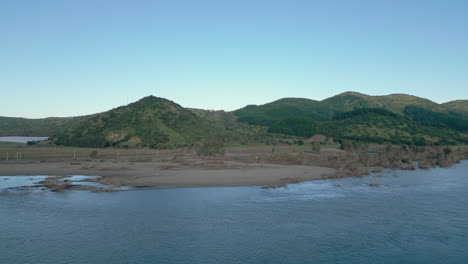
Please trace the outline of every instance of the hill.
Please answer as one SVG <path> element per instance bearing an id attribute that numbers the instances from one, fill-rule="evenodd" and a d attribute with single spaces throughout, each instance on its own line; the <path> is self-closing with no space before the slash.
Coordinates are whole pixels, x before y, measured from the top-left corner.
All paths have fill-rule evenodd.
<path id="1" fill-rule="evenodd" d="M 258 123 L 268 123 L 268 120 L 279 120 L 290 117 L 294 115 L 303 115 L 318 120 L 331 120 L 335 115 L 361 108 L 382 108 L 396 113 L 403 114 L 406 107 L 411 105 L 421 107 L 435 112 L 448 113 L 448 108 L 444 106 L 423 98 L 402 94 L 395 94 L 384 96 L 371 96 L 353 92 L 347 92 L 328 98 L 322 101 L 300 98 L 285 98 L 260 106 L 250 105 L 235 111 L 234 114 L 239 117 L 239 121 L 243 122 Z"/>
<path id="2" fill-rule="evenodd" d="M 391 142 L 393 144 L 398 144 L 417 145 L 421 146 L 428 145 L 444 145 L 467 144 L 468 138 L 466 134 L 462 134 L 454 130 L 442 125 L 437 126 L 424 124 L 406 117 L 381 108 L 361 108 L 336 116 L 334 120 L 322 122 L 319 127 L 319 132 L 328 136 L 338 139 L 347 139 L 359 141 L 379 143 Z"/>
<path id="3" fill-rule="evenodd" d="M 442 104 L 444 107 L 453 112 L 458 113 L 468 114 L 468 100 L 454 100 L 456 101 L 452 101 Z"/>
<path id="4" fill-rule="evenodd" d="M 116 108 L 106 112 L 98 114 L 80 123 L 77 127 L 57 136 L 54 140 L 58 145 L 85 146 L 99 147 L 116 146 L 136 146 L 165 147 L 173 145 L 188 145 L 218 136 L 222 133 L 223 128 L 216 123 L 208 119 L 194 113 L 169 100 L 152 96 L 148 96 L 134 103 Z"/>
<path id="5" fill-rule="evenodd" d="M 0 136 L 37 136 L 50 137 L 64 132 L 69 129 L 77 126 L 84 120 L 85 120 L 91 116 L 82 116 L 80 117 L 54 117 L 39 119 L 13 118 L 15 117 L 0 117 Z"/>
<path id="6" fill-rule="evenodd" d="M 235 111 L 234 114 L 238 117 L 238 121 L 253 125 L 267 126 L 271 132 L 288 134 L 298 136 L 308 136 L 316 131 L 337 138 L 354 138 L 358 140 L 366 140 L 374 142 L 388 141 L 415 142 L 417 138 L 424 137 L 428 138 L 438 136 L 433 142 L 464 142 L 464 137 L 456 133 L 468 133 L 468 114 L 462 111 L 464 105 L 462 101 L 451 104 L 438 104 L 426 99 L 404 94 L 395 94 L 384 96 L 371 96 L 353 92 L 346 92 L 321 101 L 299 98 L 285 98 L 261 106 L 251 105 Z M 336 118 L 358 109 L 381 109 L 386 111 L 375 111 L 358 115 L 352 114 L 344 121 Z M 389 133 L 393 127 L 389 127 L 397 121 L 404 124 L 399 131 Z M 308 132 L 304 135 L 304 129 L 296 130 L 290 128 L 304 124 L 305 119 L 308 124 Z M 406 133 L 415 133 L 419 136 L 403 137 Z M 367 122 L 366 118 L 381 122 L 374 124 Z M 399 137 L 398 141 L 394 138 L 390 140 L 392 133 Z M 376 137 L 369 136 L 377 133 L 381 135 Z M 358 124 L 360 128 L 367 127 L 367 129 L 357 129 Z M 398 116 L 388 115 L 392 113 Z M 408 130 L 402 128 L 413 128 Z"/>
<path id="7" fill-rule="evenodd" d="M 144 146 L 162 148 L 196 144 L 211 139 L 219 139 L 224 142 L 241 143 L 255 142 L 259 143 L 274 144 L 278 139 L 290 136 L 299 137 L 310 137 L 318 133 L 340 140 L 347 139 L 379 143 L 390 142 L 397 144 L 466 144 L 468 136 L 468 121 L 467 100 L 461 100 L 442 104 L 438 104 L 426 99 L 404 94 L 396 94 L 384 96 L 371 96 L 353 92 L 346 92 L 321 101 L 299 98 L 285 98 L 259 106 L 249 105 L 241 109 L 231 112 L 184 108 L 169 100 L 152 96 L 146 97 L 136 102 L 94 115 L 70 118 L 56 118 L 32 119 L 0 117 L 0 136 L 55 136 L 53 140 L 57 145 L 96 147 L 119 146 L 123 147 Z"/>

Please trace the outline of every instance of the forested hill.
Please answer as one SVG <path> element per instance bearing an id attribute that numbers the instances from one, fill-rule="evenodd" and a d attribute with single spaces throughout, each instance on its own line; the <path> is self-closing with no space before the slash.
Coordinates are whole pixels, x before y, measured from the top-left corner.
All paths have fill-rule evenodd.
<path id="1" fill-rule="evenodd" d="M 0 136 L 36 136 L 51 137 L 58 134 L 62 133 L 69 129 L 77 127 L 81 122 L 92 116 L 70 117 L 54 117 L 38 119 L 33 119 L 10 117 L 0 117 Z"/>
<path id="2" fill-rule="evenodd" d="M 267 123 L 272 120 L 281 120 L 296 115 L 300 115 L 319 120 L 331 120 L 335 116 L 350 111 L 361 108 L 380 108 L 388 110 L 398 114 L 405 114 L 405 109 L 409 106 L 417 107 L 436 112 L 446 114 L 465 115 L 468 111 L 468 100 L 455 101 L 444 104 L 438 104 L 426 99 L 414 96 L 402 94 L 395 94 L 384 96 L 371 96 L 353 92 L 346 92 L 320 101 L 301 98 L 286 98 L 262 105 L 250 105 L 235 111 L 234 114 L 239 117 L 239 121 L 243 122 L 258 123 Z"/>
<path id="3" fill-rule="evenodd" d="M 153 96 L 146 97 L 136 102 L 101 113 L 82 117 L 33 119 L 0 117 L 0 136 L 46 136 L 53 137 L 53 142 L 59 145 L 91 147 L 130 146 L 165 147 L 196 144 L 216 138 L 228 142 L 275 142 L 274 137 L 279 134 L 300 137 L 309 137 L 319 133 L 338 140 L 347 139 L 378 143 L 387 142 L 398 144 L 468 144 L 468 100 L 461 100 L 438 104 L 423 98 L 401 94 L 382 96 L 370 96 L 353 92 L 346 92 L 321 101 L 298 98 L 284 98 L 261 106 L 251 105 L 232 112 L 200 110 L 184 108 L 169 100 Z"/>
<path id="4" fill-rule="evenodd" d="M 425 142 L 419 138 L 425 138 L 427 142 L 434 142 L 439 144 L 448 143 L 465 143 L 468 130 L 468 112 L 466 112 L 466 101 L 456 101 L 443 104 L 438 104 L 426 99 L 404 94 L 398 94 L 383 96 L 370 96 L 353 92 L 346 92 L 321 101 L 298 98 L 285 98 L 261 106 L 251 105 L 235 111 L 238 121 L 253 125 L 267 126 L 272 133 L 284 133 L 299 136 L 309 136 L 319 132 L 331 137 L 353 139 L 374 142 L 381 142 L 385 141 L 414 143 Z M 373 109 L 370 111 L 355 111 L 359 109 Z M 308 123 L 307 128 L 304 127 L 304 123 Z M 405 134 L 415 134 L 410 137 Z M 400 125 L 395 126 L 397 120 Z"/>
<path id="5" fill-rule="evenodd" d="M 56 143 L 60 145 L 105 147 L 110 146 L 135 146 L 164 147 L 170 145 L 185 145 L 196 143 L 206 139 L 215 137 L 222 128 L 215 123 L 192 112 L 169 100 L 152 96 L 149 96 L 127 106 L 119 107 L 97 115 L 84 121 L 78 126 L 65 133 L 59 135 L 54 139 Z"/>
<path id="6" fill-rule="evenodd" d="M 442 104 L 443 106 L 453 112 L 457 113 L 461 113 L 468 114 L 468 100 L 454 100 L 456 101 L 452 101 Z"/>
<path id="7" fill-rule="evenodd" d="M 336 116 L 333 120 L 321 122 L 318 126 L 318 132 L 337 139 L 347 139 L 366 142 L 401 144 L 424 146 L 425 145 L 445 145 L 468 144 L 468 135 L 450 128 L 441 123 L 437 125 L 416 121 L 408 117 L 380 108 L 362 108 L 341 114 Z"/>

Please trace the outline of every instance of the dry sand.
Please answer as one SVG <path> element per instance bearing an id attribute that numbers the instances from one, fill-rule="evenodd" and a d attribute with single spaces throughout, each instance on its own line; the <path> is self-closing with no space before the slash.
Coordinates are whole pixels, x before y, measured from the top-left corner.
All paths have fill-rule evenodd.
<path id="1" fill-rule="evenodd" d="M 328 175 L 335 173 L 334 169 L 323 167 L 296 165 L 285 165 L 250 163 L 232 162 L 233 161 L 199 160 L 191 161 L 189 165 L 170 162 L 136 162 L 105 160 L 100 161 L 54 162 L 42 162 L 35 161 L 21 162 L 0 162 L 0 175 L 4 176 L 25 175 L 47 175 L 54 176 L 87 175 L 103 176 L 101 183 L 117 186 L 123 185 L 128 186 L 155 187 L 198 187 L 221 186 L 254 186 L 277 187 L 285 184 L 324 178 Z"/>
<path id="2" fill-rule="evenodd" d="M 33 159 L 0 161 L 0 176 L 28 175 L 68 176 L 72 175 L 103 176 L 99 181 L 104 184 L 115 186 L 132 186 L 156 188 L 165 187 L 197 187 L 220 186 L 256 186 L 275 187 L 297 182 L 320 179 L 363 175 L 386 168 L 415 169 L 414 162 L 418 162 L 421 169 L 436 166 L 446 167 L 468 157 L 468 149 L 459 147 L 452 147 L 453 152 L 448 156 L 443 154 L 443 147 L 426 147 L 424 152 L 416 152 L 396 146 L 390 151 L 386 150 L 385 146 L 376 146 L 371 150 L 345 152 L 334 148 L 324 149 L 318 154 L 307 152 L 300 152 L 298 147 L 276 147 L 272 148 L 266 147 L 241 147 L 228 149 L 224 156 L 208 157 L 199 157 L 189 150 L 158 152 L 156 154 L 119 156 L 105 155 L 93 160 L 89 158 L 80 157 L 77 161 L 72 158 L 52 158 L 44 157 Z M 368 155 L 368 151 L 373 151 L 379 155 Z"/>

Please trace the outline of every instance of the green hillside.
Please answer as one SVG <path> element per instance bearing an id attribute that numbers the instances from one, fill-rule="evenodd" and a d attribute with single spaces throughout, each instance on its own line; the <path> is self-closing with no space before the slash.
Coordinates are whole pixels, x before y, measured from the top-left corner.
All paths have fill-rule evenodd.
<path id="1" fill-rule="evenodd" d="M 184 108 L 169 100 L 152 96 L 146 97 L 134 103 L 116 108 L 106 112 L 84 117 L 32 119 L 0 117 L 0 136 L 55 136 L 53 140 L 57 145 L 96 147 L 118 146 L 122 147 L 143 146 L 162 148 L 195 144 L 215 138 L 225 142 L 246 144 L 250 142 L 272 144 L 280 138 L 289 137 L 310 137 L 318 133 L 337 139 L 349 139 L 370 142 L 392 142 L 396 144 L 429 144 L 433 145 L 444 144 L 467 144 L 468 122 L 467 100 L 461 100 L 442 104 L 438 104 L 422 98 L 401 94 L 382 96 L 370 96 L 353 92 L 346 92 L 321 101 L 298 98 L 285 98 L 260 106 L 250 105 L 238 110 L 231 112 Z"/>
<path id="2" fill-rule="evenodd" d="M 390 142 L 394 144 L 423 145 L 443 145 L 468 144 L 468 138 L 466 134 L 462 134 L 445 126 L 441 126 L 427 125 L 413 120 L 407 117 L 379 108 L 361 108 L 336 116 L 334 120 L 322 122 L 319 127 L 320 133 L 339 139 L 348 139 L 360 141 L 380 143 Z"/>
<path id="3" fill-rule="evenodd" d="M 0 117 L 0 136 L 39 136 L 50 137 L 60 133 L 64 132 L 68 129 L 73 128 L 77 126 L 84 120 L 85 120 L 91 116 L 83 116 L 81 117 L 75 117 L 65 118 L 55 117 L 39 119 L 13 118 L 15 117 Z"/>
<path id="4" fill-rule="evenodd" d="M 279 100 L 260 106 L 250 105 L 238 110 L 234 111 L 238 121 L 253 125 L 259 125 L 268 127 L 270 132 L 287 134 L 299 136 L 308 136 L 316 131 L 335 138 L 345 138 L 375 142 L 389 141 L 396 142 L 415 142 L 422 138 L 436 137 L 432 140 L 428 140 L 428 143 L 439 144 L 446 142 L 455 142 L 462 143 L 465 139 L 464 135 L 468 132 L 468 113 L 462 111 L 464 105 L 462 100 L 451 104 L 438 104 L 426 99 L 408 95 L 398 94 L 383 96 L 370 96 L 353 92 L 346 92 L 321 101 L 297 98 L 287 98 Z M 356 115 L 356 109 L 375 109 L 370 113 Z M 336 119 L 346 113 L 354 113 L 344 120 Z M 304 127 L 304 120 L 307 120 L 307 128 Z M 302 126 L 300 130 L 291 128 Z"/>
<path id="5" fill-rule="evenodd" d="M 468 114 L 468 100 L 454 100 L 456 101 L 452 101 L 442 104 L 444 107 L 453 112 L 458 113 Z"/>
<path id="6" fill-rule="evenodd" d="M 398 94 L 383 96 L 370 96 L 354 92 L 347 92 L 326 99 L 322 101 L 318 101 L 300 98 L 287 98 L 278 100 L 261 106 L 251 105 L 245 107 L 234 112 L 240 122 L 245 122 L 253 124 L 262 124 L 266 125 L 273 120 L 281 120 L 293 116 L 300 115 L 319 120 L 331 120 L 335 115 L 361 108 L 382 108 L 396 113 L 403 114 L 406 107 L 410 105 L 424 108 L 435 112 L 448 113 L 449 111 L 447 107 L 433 102 L 429 100 L 410 95 Z"/>
<path id="7" fill-rule="evenodd" d="M 399 114 L 403 114 L 406 107 L 410 105 L 424 108 L 433 111 L 447 113 L 448 111 L 444 106 L 423 98 L 405 94 L 393 94 L 382 96 L 371 96 L 354 92 L 346 92 L 341 94 L 340 94 L 321 101 L 321 104 L 325 107 L 329 107 L 334 113 L 345 112 L 360 108 L 382 108 Z"/>
<path id="8" fill-rule="evenodd" d="M 270 125 L 272 121 L 279 121 L 299 115 L 318 120 L 324 120 L 328 119 L 329 111 L 326 107 L 322 107 L 320 102 L 314 100 L 299 98 L 284 98 L 261 106 L 249 105 L 233 112 L 238 117 L 238 121 L 241 122 L 258 125 Z"/>
<path id="9" fill-rule="evenodd" d="M 78 127 L 56 137 L 54 141 L 60 145 L 103 147 L 110 146 L 136 146 L 165 147 L 175 145 L 187 145 L 218 136 L 221 132 L 223 128 L 215 123 L 192 112 L 169 100 L 152 96 L 149 96 L 127 106 L 119 107 L 97 115 L 83 122 Z"/>
<path id="10" fill-rule="evenodd" d="M 437 112 L 421 107 L 410 105 L 404 109 L 404 114 L 412 119 L 412 120 L 420 122 L 426 125 L 431 125 L 439 127 L 445 127 L 453 129 L 462 132 L 468 132 L 468 114 L 464 114 L 456 112 L 449 111 L 449 113 Z"/>
<path id="11" fill-rule="evenodd" d="M 270 133 L 266 127 L 262 126 L 256 126 L 243 123 L 236 121 L 237 117 L 232 113 L 234 112 L 217 111 L 198 109 L 189 108 L 189 110 L 193 112 L 199 116 L 212 122 L 216 124 L 218 128 L 221 127 L 223 128 L 218 130 L 219 134 L 223 141 L 227 143 L 241 144 L 258 143 L 273 144 L 276 140 L 277 136 Z"/>

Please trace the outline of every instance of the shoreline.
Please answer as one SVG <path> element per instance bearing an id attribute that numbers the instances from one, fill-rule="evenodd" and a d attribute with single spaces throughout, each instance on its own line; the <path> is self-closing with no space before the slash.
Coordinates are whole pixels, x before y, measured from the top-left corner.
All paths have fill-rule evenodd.
<path id="1" fill-rule="evenodd" d="M 128 169 L 125 172 L 96 167 L 89 170 L 71 170 L 62 162 L 53 162 L 44 167 L 44 163 L 30 163 L 25 166 L 13 163 L 8 166 L 2 166 L 0 177 L 31 176 L 49 176 L 34 186 L 53 191 L 72 190 L 84 190 L 101 192 L 118 191 L 137 191 L 179 188 L 238 187 L 258 187 L 263 189 L 278 188 L 291 184 L 311 181 L 365 176 L 385 170 L 406 170 L 402 168 L 382 168 L 378 171 L 373 171 L 360 175 L 340 175 L 338 171 L 330 168 L 313 166 L 267 164 L 256 164 L 241 168 L 209 169 L 199 169 L 193 168 L 175 169 L 162 174 L 156 173 L 152 176 L 148 175 L 135 175 L 135 171 L 145 170 L 149 167 L 136 165 L 136 170 Z M 73 175 L 98 176 L 95 180 L 87 180 L 91 182 L 97 182 L 108 186 L 108 188 L 100 188 L 83 185 L 64 185 L 59 180 Z M 447 166 L 437 166 L 429 168 L 421 168 L 425 170 L 435 168 L 451 167 L 468 159 L 464 159 Z M 129 187 L 129 189 L 114 189 L 121 187 Z M 105 162 L 98 162 L 103 165 L 110 165 Z M 68 169 L 68 173 L 63 173 L 64 169 Z M 302 173 L 302 177 L 297 177 L 298 173 Z M 41 172 L 35 174 L 32 170 Z M 218 176 L 223 173 L 228 173 L 223 176 Z M 94 167 L 96 164 L 87 163 Z M 204 178 L 201 174 L 208 174 Z M 234 176 L 239 174 L 243 176 Z"/>
<path id="2" fill-rule="evenodd" d="M 46 175 L 50 178 L 76 175 L 93 176 L 102 176 L 96 181 L 109 186 L 119 187 L 124 186 L 135 187 L 143 189 L 156 188 L 220 187 L 257 186 L 279 187 L 287 184 L 326 178 L 335 173 L 336 169 L 315 166 L 297 165 L 259 164 L 247 164 L 235 162 L 223 162 L 223 167 L 212 168 L 194 167 L 169 167 L 170 165 L 164 163 L 144 162 L 121 162 L 115 163 L 111 161 L 98 162 L 94 161 L 87 162 L 54 162 L 42 163 L 38 162 L 30 163 L 15 163 L 1 164 L 0 176 L 29 176 Z"/>
<path id="3" fill-rule="evenodd" d="M 49 176 L 45 179 L 30 187 L 40 187 L 44 190 L 53 191 L 62 191 L 67 190 L 103 192 L 139 191 L 168 189 L 191 188 L 230 187 L 258 187 L 264 189 L 271 189 L 283 187 L 287 185 L 318 180 L 328 180 L 352 177 L 361 177 L 381 172 L 383 170 L 408 170 L 401 168 L 382 168 L 382 170 L 361 175 L 349 175 L 343 176 L 333 169 L 324 167 L 289 165 L 265 164 L 256 164 L 260 166 L 253 166 L 243 169 L 228 169 L 206 170 L 197 170 L 201 173 L 211 172 L 220 173 L 230 170 L 231 173 L 248 172 L 245 176 L 249 178 L 239 177 L 226 181 L 221 177 L 214 181 L 212 175 L 202 178 L 191 172 L 198 171 L 195 169 L 180 169 L 175 173 L 169 173 L 165 176 L 175 176 L 172 180 L 166 181 L 161 181 L 162 178 L 145 176 L 129 176 L 129 173 L 118 173 L 110 171 L 103 172 L 102 170 L 91 170 L 86 173 L 53 174 L 49 173 L 44 173 L 34 174 L 29 169 L 35 166 L 27 166 L 30 168 L 22 169 L 16 168 L 0 172 L 0 177 L 31 176 Z M 98 176 L 98 178 L 85 180 L 89 182 L 96 182 L 109 186 L 105 188 L 82 185 L 71 185 L 63 184 L 62 179 L 75 175 L 92 176 Z M 287 170 L 291 173 L 285 177 L 279 177 L 278 174 L 269 174 L 267 178 L 263 177 L 266 172 L 271 172 L 272 169 L 283 171 Z M 449 166 L 438 166 L 427 168 L 417 168 L 423 170 L 452 167 L 468 159 L 464 159 L 453 163 Z M 187 177 L 194 177 L 194 181 L 191 182 L 183 181 Z M 63 169 L 63 164 L 59 162 L 47 164 L 55 166 L 60 165 Z M 300 178 L 295 175 L 299 171 L 303 172 L 304 176 Z M 379 186 L 379 183 L 371 182 L 368 184 L 373 187 Z M 176 176 L 181 174 L 186 175 L 182 178 Z M 17 173 L 15 176 L 9 173 Z M 128 189 L 119 187 L 129 187 Z"/>
<path id="4" fill-rule="evenodd" d="M 54 191 L 85 188 L 64 184 L 59 179 L 71 175 L 100 176 L 96 182 L 109 186 L 109 188 L 94 188 L 93 191 L 112 191 L 122 187 L 129 187 L 133 190 L 138 190 L 170 188 L 257 186 L 263 188 L 274 188 L 306 181 L 361 176 L 379 172 L 385 169 L 392 169 L 413 170 L 417 168 L 424 169 L 434 167 L 449 167 L 462 160 L 468 159 L 466 148 L 458 148 L 452 154 L 443 156 L 443 148 L 428 148 L 423 152 L 414 152 L 397 148 L 384 151 L 377 149 L 379 155 L 371 154 L 368 150 L 359 152 L 345 151 L 334 149 L 325 149 L 317 154 L 305 153 L 292 148 L 275 150 L 266 148 L 255 148 L 230 149 L 224 156 L 200 157 L 188 152 L 176 152 L 149 158 L 148 157 L 121 159 L 106 157 L 91 159 L 37 159 L 0 161 L 0 176 L 31 176 L 44 175 L 50 177 L 40 186 Z"/>

